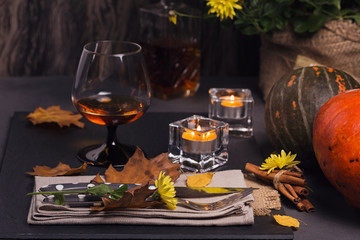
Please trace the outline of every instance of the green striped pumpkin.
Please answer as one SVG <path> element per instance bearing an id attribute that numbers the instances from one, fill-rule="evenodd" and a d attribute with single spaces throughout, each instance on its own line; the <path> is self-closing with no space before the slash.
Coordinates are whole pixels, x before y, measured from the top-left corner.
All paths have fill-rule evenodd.
<path id="1" fill-rule="evenodd" d="M 299 158 L 302 162 L 302 166 L 313 166 L 315 157 L 312 145 L 312 132 L 314 119 L 320 107 L 332 97 L 349 89 L 359 88 L 359 83 L 348 74 L 342 71 L 327 67 L 313 66 L 315 67 L 307 67 L 294 70 L 285 75 L 274 84 L 267 97 L 265 107 L 265 126 L 267 134 L 272 144 L 278 151 L 282 149 L 298 154 Z"/>

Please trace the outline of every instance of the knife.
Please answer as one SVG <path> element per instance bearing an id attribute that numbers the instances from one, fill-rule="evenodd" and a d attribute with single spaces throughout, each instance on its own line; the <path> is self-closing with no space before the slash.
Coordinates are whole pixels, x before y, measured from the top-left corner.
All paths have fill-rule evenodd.
<path id="1" fill-rule="evenodd" d="M 241 192 L 249 188 L 237 188 L 215 187 L 181 187 L 175 186 L 176 196 L 184 198 L 197 198 L 217 196 L 223 195 L 240 192 Z M 91 187 L 98 185 L 94 183 L 87 183 L 74 183 L 56 184 L 52 184 L 44 186 L 39 189 L 40 192 L 57 191 L 81 191 L 86 190 Z M 125 184 L 115 183 L 104 183 L 110 186 L 114 190 L 118 188 Z M 127 184 L 129 190 L 136 187 L 142 184 Z M 149 189 L 156 189 L 155 185 L 149 185 Z"/>

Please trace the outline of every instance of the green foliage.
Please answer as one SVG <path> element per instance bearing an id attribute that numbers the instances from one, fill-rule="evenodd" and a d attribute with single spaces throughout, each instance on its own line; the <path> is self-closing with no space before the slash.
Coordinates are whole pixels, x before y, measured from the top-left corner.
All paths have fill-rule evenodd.
<path id="1" fill-rule="evenodd" d="M 111 199 L 115 200 L 120 199 L 122 198 L 126 190 L 127 192 L 128 188 L 126 184 L 123 185 L 117 189 L 111 192 L 110 193 Z"/>
<path id="2" fill-rule="evenodd" d="M 97 195 L 105 195 L 109 194 L 113 191 L 111 187 L 106 184 L 100 184 L 89 188 L 85 191 L 86 194 Z"/>
<path id="3" fill-rule="evenodd" d="M 290 27 L 295 33 L 303 35 L 315 33 L 317 31 L 329 20 L 342 19 L 351 19 L 360 25 L 360 0 L 270 0 L 245 0 L 242 4 L 243 9 L 235 10 L 236 12 L 233 23 L 244 35 L 264 34 L 263 33 L 270 35 L 276 31 Z M 231 22 L 231 20 L 227 19 L 227 23 Z"/>
<path id="4" fill-rule="evenodd" d="M 54 193 L 55 200 L 55 204 L 58 205 L 62 205 L 64 204 L 66 200 L 64 194 L 60 193 L 56 193 L 55 195 Z"/>
<path id="5" fill-rule="evenodd" d="M 109 195 L 113 200 L 117 200 L 122 198 L 124 194 L 128 189 L 128 186 L 125 184 L 114 190 L 109 186 L 106 184 L 101 184 L 88 188 L 87 190 L 71 191 L 60 191 L 38 192 L 34 192 L 26 194 L 28 195 L 35 195 L 39 194 L 50 195 L 54 195 L 55 199 L 55 204 L 58 205 L 62 205 L 64 204 L 66 200 L 64 196 L 64 194 L 85 194 L 101 196 L 105 195 Z"/>

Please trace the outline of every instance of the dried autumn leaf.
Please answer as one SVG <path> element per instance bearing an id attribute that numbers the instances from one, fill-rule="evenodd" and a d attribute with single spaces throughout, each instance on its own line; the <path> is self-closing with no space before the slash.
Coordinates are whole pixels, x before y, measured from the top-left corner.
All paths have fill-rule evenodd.
<path id="1" fill-rule="evenodd" d="M 299 228 L 300 224 L 298 220 L 292 217 L 284 215 L 273 215 L 273 216 L 277 223 L 283 226 L 290 227 L 292 227 Z"/>
<path id="2" fill-rule="evenodd" d="M 204 187 L 208 185 L 211 181 L 214 174 L 215 173 L 209 172 L 205 173 L 198 174 L 192 175 L 191 175 L 187 177 L 187 186 L 190 187 Z"/>
<path id="3" fill-rule="evenodd" d="M 109 198 L 103 197 L 102 199 L 104 206 L 98 207 L 93 207 L 90 209 L 97 211 L 109 210 L 113 209 L 122 208 L 144 208 L 163 204 L 163 203 L 156 201 L 146 201 L 146 197 L 147 198 L 153 194 L 156 190 L 150 190 L 148 184 L 146 184 L 129 190 L 125 192 L 123 197 L 117 200 L 114 200 Z"/>
<path id="4" fill-rule="evenodd" d="M 154 183 L 159 175 L 160 171 L 164 172 L 171 177 L 172 181 L 174 181 L 180 176 L 180 172 L 178 170 L 181 164 L 176 164 L 171 162 L 168 157 L 168 153 L 163 153 L 149 160 L 144 155 L 140 148 L 137 148 L 135 152 L 131 158 L 130 158 L 122 171 L 118 171 L 110 165 L 108 169 L 105 172 L 105 176 L 106 182 L 119 183 L 136 183 L 141 184 Z"/>
<path id="5" fill-rule="evenodd" d="M 31 121 L 34 125 L 43 123 L 47 122 L 48 123 L 54 122 L 58 124 L 60 127 L 67 126 L 69 127 L 72 124 L 78 127 L 82 128 L 84 127 L 84 123 L 78 120 L 82 118 L 82 114 L 74 114 L 73 112 L 64 110 L 61 109 L 60 106 L 51 106 L 45 109 L 41 107 L 36 108 L 34 112 L 27 115 L 26 118 Z"/>
<path id="6" fill-rule="evenodd" d="M 96 177 L 91 180 L 90 183 L 99 183 L 97 184 L 105 183 L 105 182 L 101 177 L 99 173 L 97 173 Z"/>
<path id="7" fill-rule="evenodd" d="M 68 165 L 60 162 L 59 163 L 55 168 L 51 168 L 47 166 L 36 166 L 33 168 L 34 172 L 27 172 L 27 174 L 34 176 L 41 176 L 48 177 L 59 176 L 63 176 L 74 175 L 86 172 L 87 166 L 86 162 L 83 165 L 78 168 L 72 168 Z"/>

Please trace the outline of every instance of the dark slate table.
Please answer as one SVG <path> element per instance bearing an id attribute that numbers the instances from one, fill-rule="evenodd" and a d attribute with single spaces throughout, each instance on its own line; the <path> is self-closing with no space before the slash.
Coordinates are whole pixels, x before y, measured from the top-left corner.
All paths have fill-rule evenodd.
<path id="1" fill-rule="evenodd" d="M 23 173 L 30 170 L 34 165 L 55 164 L 60 160 L 71 165 L 79 165 L 73 154 L 83 144 L 80 140 L 100 141 L 105 137 L 106 131 L 102 127 L 86 122 L 86 126 L 79 135 L 79 130 L 75 128 L 70 128 L 64 131 L 53 129 L 33 128 L 24 118 L 27 112 L 33 111 L 38 106 L 46 107 L 52 105 L 60 105 L 63 109 L 74 110 L 70 98 L 70 93 L 73 77 L 51 77 L 0 78 L 0 87 L 1 118 L 0 123 L 0 153 L 3 157 L 0 163 L 0 238 L 19 239 L 41 239 L 50 238 L 54 239 L 95 238 L 109 239 L 122 238 L 153 238 L 194 239 L 209 238 L 250 239 L 259 238 L 288 239 L 293 237 L 291 230 L 280 227 L 272 223 L 266 218 L 257 218 L 254 226 L 220 227 L 183 227 L 179 228 L 168 226 L 115 226 L 111 225 L 99 226 L 31 226 L 26 224 L 26 217 L 30 200 L 22 192 L 32 190 L 33 179 Z M 206 113 L 208 108 L 208 88 L 213 87 L 223 87 L 252 88 L 255 99 L 254 130 L 254 137 L 250 139 L 231 139 L 230 149 L 231 159 L 223 168 L 243 168 L 246 161 L 260 164 L 272 150 L 264 129 L 264 103 L 256 84 L 258 79 L 249 77 L 245 78 L 216 78 L 202 77 L 201 82 L 201 87 L 198 93 L 192 97 L 167 101 L 154 99 L 148 113 L 141 119 L 136 122 L 123 127 L 119 127 L 118 133 L 119 137 L 143 146 L 151 156 L 167 150 L 167 123 L 195 113 Z M 327 181 L 318 169 L 314 168 L 306 171 L 305 175 L 313 191 L 310 195 L 310 199 L 317 209 L 315 213 L 298 212 L 286 199 L 282 199 L 283 206 L 287 215 L 295 217 L 305 222 L 294 234 L 294 239 L 357 239 L 360 233 L 360 213 L 348 206 L 343 198 Z M 151 124 L 158 127 L 159 136 L 152 132 L 146 132 Z M 56 147 L 55 141 L 61 142 L 61 147 Z M 92 168 L 89 172 L 96 172 L 98 169 Z M 44 148 L 37 150 L 40 144 Z M 66 152 L 62 151 L 62 147 L 66 148 Z M 36 136 L 32 141 L 31 136 Z M 87 234 L 85 229 L 90 229 Z M 67 136 L 71 136 L 71 142 Z"/>

